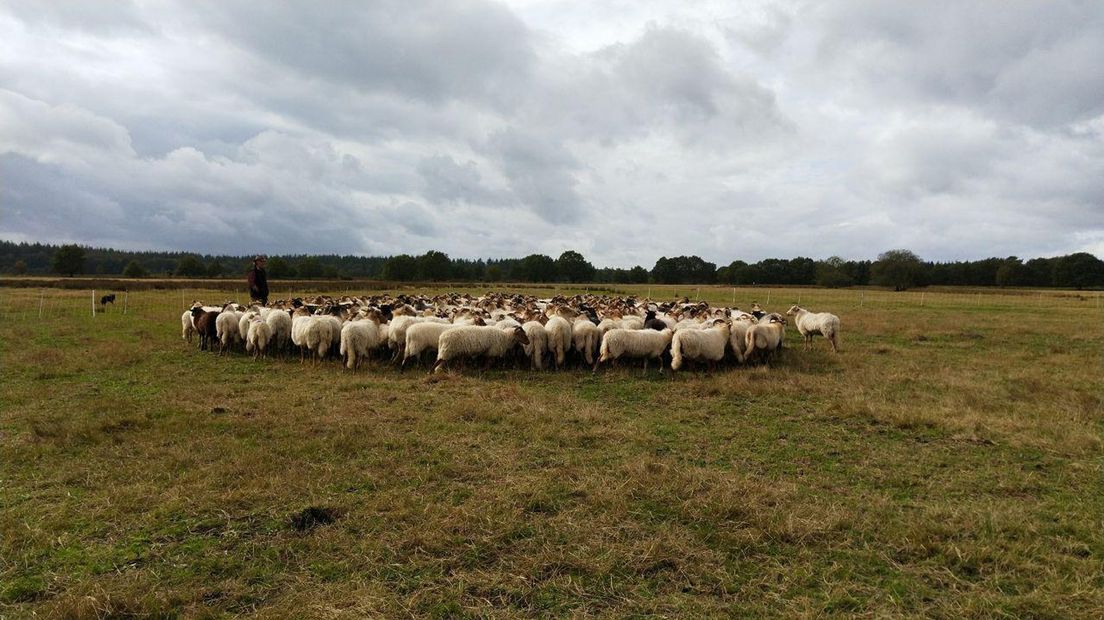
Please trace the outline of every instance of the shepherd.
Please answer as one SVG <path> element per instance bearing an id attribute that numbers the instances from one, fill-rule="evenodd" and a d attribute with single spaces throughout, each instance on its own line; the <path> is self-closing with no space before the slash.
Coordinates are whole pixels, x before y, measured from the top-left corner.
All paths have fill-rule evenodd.
<path id="1" fill-rule="evenodd" d="M 259 303 L 263 306 L 267 306 L 269 293 L 265 268 L 268 258 L 264 255 L 256 255 L 252 265 L 247 273 L 247 279 L 250 297 L 253 302 Z"/>

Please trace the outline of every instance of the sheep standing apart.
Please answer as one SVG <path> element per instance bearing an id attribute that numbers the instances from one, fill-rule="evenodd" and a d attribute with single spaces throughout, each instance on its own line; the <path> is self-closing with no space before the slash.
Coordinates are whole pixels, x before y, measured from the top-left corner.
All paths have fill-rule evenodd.
<path id="1" fill-rule="evenodd" d="M 340 333 L 339 353 L 345 361 L 345 367 L 349 370 L 356 371 L 359 367 L 360 362 L 373 350 L 380 346 L 380 334 L 379 327 L 375 321 L 368 319 L 357 319 L 346 322 L 342 327 Z"/>
<path id="2" fill-rule="evenodd" d="M 523 347 L 526 356 L 530 359 L 532 369 L 539 370 L 543 370 L 544 357 L 548 348 L 548 334 L 543 324 L 538 321 L 529 321 L 521 325 L 530 342 Z"/>
<path id="3" fill-rule="evenodd" d="M 191 309 L 185 311 L 181 316 L 182 337 L 189 345 L 192 341 L 192 338 L 196 333 L 193 314 Z"/>
<path id="4" fill-rule="evenodd" d="M 272 337 L 272 330 L 269 324 L 258 316 L 254 316 L 249 322 L 246 333 L 245 347 L 247 352 L 252 352 L 255 360 L 258 357 L 265 357 L 268 344 Z"/>
<path id="5" fill-rule="evenodd" d="M 729 323 L 724 320 L 716 320 L 713 327 L 705 329 L 684 329 L 675 332 L 672 340 L 671 351 L 672 358 L 671 365 L 672 370 L 679 370 L 684 364 L 685 360 L 703 360 L 708 362 L 711 368 L 717 362 L 722 360 L 729 343 L 729 338 L 731 329 Z"/>
<path id="6" fill-rule="evenodd" d="M 785 314 L 794 316 L 794 324 L 804 339 L 805 349 L 809 349 L 813 336 L 818 334 L 824 336 L 830 343 L 834 352 L 838 353 L 838 339 L 840 327 L 840 319 L 835 315 L 827 312 L 819 313 L 813 313 L 794 304 Z"/>
<path id="7" fill-rule="evenodd" d="M 745 336 L 746 340 L 745 361 L 749 363 L 756 361 L 768 361 L 770 356 L 781 349 L 784 336 L 784 330 L 785 320 L 775 315 L 764 315 L 764 319 L 748 328 Z"/>
<path id="8" fill-rule="evenodd" d="M 608 331 L 602 336 L 600 348 L 600 356 L 593 366 L 595 372 L 601 363 L 625 357 L 634 358 L 643 358 L 645 373 L 650 359 L 660 359 L 672 341 L 673 332 L 669 329 L 657 330 L 650 329 L 632 330 L 616 328 Z M 663 369 L 662 362 L 659 366 L 661 373 Z"/>
<path id="9" fill-rule="evenodd" d="M 575 350 L 579 351 L 588 367 L 592 367 L 595 362 L 596 354 L 600 345 L 602 337 L 602 333 L 596 325 L 587 318 L 578 318 L 573 325 L 573 345 Z"/>
<path id="10" fill-rule="evenodd" d="M 572 341 L 573 330 L 571 325 L 567 319 L 557 315 L 550 318 L 544 326 L 548 336 L 548 350 L 552 354 L 557 368 L 562 367 L 565 361 L 566 353 L 570 350 Z"/>
<path id="11" fill-rule="evenodd" d="M 449 361 L 461 357 L 471 357 L 484 356 L 487 360 L 485 368 L 489 367 L 495 358 L 501 358 L 516 345 L 529 344 L 529 339 L 521 327 L 501 329 L 491 326 L 459 326 L 442 332 L 438 346 L 438 354 L 434 372 L 440 372 Z"/>

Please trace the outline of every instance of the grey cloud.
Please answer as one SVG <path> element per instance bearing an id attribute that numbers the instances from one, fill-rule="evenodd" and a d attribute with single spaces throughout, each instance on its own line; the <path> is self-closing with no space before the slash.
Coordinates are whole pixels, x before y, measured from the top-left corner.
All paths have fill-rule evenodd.
<path id="1" fill-rule="evenodd" d="M 951 0 L 935 3 L 885 3 L 872 0 L 820 5 L 824 14 L 820 53 L 836 62 L 838 78 L 848 79 L 901 103 L 916 100 L 976 106 L 997 117 L 1038 126 L 1055 126 L 1093 117 L 1104 112 L 1104 73 L 1098 70 L 1099 59 L 1104 56 L 1104 5 L 1095 1 L 962 3 Z"/>
<path id="2" fill-rule="evenodd" d="M 341 82 L 367 92 L 390 91 L 418 99 L 440 101 L 452 98 L 473 98 L 508 103 L 512 85 L 525 81 L 533 58 L 525 25 L 503 6 L 487 2 L 440 0 L 418 3 L 388 0 L 369 3 L 351 1 L 329 4 L 323 9 L 308 5 L 269 3 L 256 4 L 213 2 L 203 3 L 202 17 L 234 43 L 279 66 L 290 68 L 309 78 Z"/>
<path id="3" fill-rule="evenodd" d="M 492 135 L 488 141 L 487 148 L 489 156 L 495 160 L 508 180 L 511 189 L 518 200 L 551 224 L 571 224 L 577 222 L 583 213 L 582 199 L 576 190 L 578 183 L 575 174 L 580 167 L 579 163 L 566 147 L 555 139 L 514 128 L 510 128 Z"/>

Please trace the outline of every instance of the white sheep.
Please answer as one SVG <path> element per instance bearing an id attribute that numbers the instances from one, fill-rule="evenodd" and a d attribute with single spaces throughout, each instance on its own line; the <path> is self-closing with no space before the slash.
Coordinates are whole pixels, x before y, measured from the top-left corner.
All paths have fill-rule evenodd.
<path id="1" fill-rule="evenodd" d="M 261 316 L 269 326 L 272 332 L 272 342 L 278 351 L 286 351 L 290 342 L 292 325 L 291 315 L 287 311 L 279 309 L 273 309 L 261 308 Z"/>
<path id="2" fill-rule="evenodd" d="M 320 359 L 325 357 L 333 340 L 332 323 L 319 316 L 312 315 L 304 308 L 299 308 L 294 313 L 292 322 L 291 339 L 293 343 L 301 348 L 301 362 L 303 350 L 309 350 L 313 358 Z"/>
<path id="3" fill-rule="evenodd" d="M 840 319 L 835 315 L 827 312 L 813 313 L 794 304 L 785 314 L 794 317 L 794 324 L 804 339 L 805 349 L 809 349 L 813 336 L 820 334 L 824 336 L 830 343 L 834 352 L 838 353 L 838 339 L 840 327 Z"/>
<path id="4" fill-rule="evenodd" d="M 548 350 L 552 355 L 557 367 L 562 367 L 565 361 L 566 354 L 571 348 L 573 332 L 571 323 L 566 319 L 561 316 L 557 315 L 551 317 L 544 326 L 548 336 Z"/>
<path id="5" fill-rule="evenodd" d="M 192 338 L 196 333 L 193 315 L 191 309 L 187 309 L 181 316 L 182 337 L 189 345 L 192 341 Z"/>
<path id="6" fill-rule="evenodd" d="M 644 370 L 646 370 L 650 359 L 660 359 L 664 352 L 671 344 L 673 332 L 669 329 L 658 330 L 648 329 L 634 330 L 630 329 L 614 328 L 603 334 L 600 347 L 600 356 L 593 366 L 595 372 L 601 363 L 623 357 L 644 359 Z M 663 369 L 662 362 L 659 366 L 662 373 Z"/>
<path id="7" fill-rule="evenodd" d="M 715 320 L 713 326 L 705 329 L 683 329 L 675 332 L 672 340 L 671 351 L 672 358 L 671 365 L 672 370 L 679 370 L 684 364 L 684 360 L 701 360 L 709 362 L 710 366 L 723 359 L 726 349 L 729 345 L 730 325 L 726 320 Z"/>
<path id="8" fill-rule="evenodd" d="M 217 337 L 220 343 L 220 355 L 224 353 L 233 346 L 243 341 L 244 337 L 239 330 L 240 320 L 242 313 L 229 309 L 221 312 L 216 319 L 216 331 Z"/>
<path id="9" fill-rule="evenodd" d="M 447 319 L 441 319 L 437 317 L 422 317 L 406 315 L 393 316 L 388 333 L 388 347 L 394 352 L 393 361 L 397 361 L 402 354 L 405 346 L 406 331 L 410 325 L 425 322 L 448 323 Z"/>
<path id="10" fill-rule="evenodd" d="M 759 319 L 758 323 L 750 326 L 747 330 L 745 337 L 746 341 L 745 348 L 745 361 L 749 363 L 756 360 L 768 361 L 769 357 L 782 348 L 784 337 L 785 319 L 776 313 L 765 315 Z"/>
<path id="11" fill-rule="evenodd" d="M 408 359 L 413 358 L 420 359 L 421 354 L 428 350 L 437 351 L 440 336 L 444 331 L 461 326 L 449 323 L 421 322 L 407 326 L 402 362 L 400 368 L 404 368 Z"/>
<path id="12" fill-rule="evenodd" d="M 543 324 L 538 321 L 529 321 L 521 325 L 529 340 L 529 343 L 523 346 L 526 355 L 530 360 L 532 369 L 543 370 L 543 363 L 545 354 L 548 349 L 548 334 Z"/>
<path id="13" fill-rule="evenodd" d="M 266 356 L 266 350 L 269 342 L 272 338 L 272 330 L 270 325 L 263 319 L 258 316 L 254 316 L 249 322 L 247 326 L 246 333 L 245 347 L 247 352 L 252 352 L 255 358 Z"/>
<path id="14" fill-rule="evenodd" d="M 450 360 L 462 357 L 486 356 L 487 360 L 485 368 L 490 366 L 494 359 L 502 357 L 517 344 L 524 345 L 530 343 L 522 327 L 501 329 L 491 326 L 457 326 L 442 332 L 438 345 L 438 354 L 434 372 L 440 372 Z"/>
<path id="15" fill-rule="evenodd" d="M 374 349 L 380 347 L 380 332 L 378 324 L 373 320 L 366 318 L 360 318 L 344 323 L 341 329 L 340 336 L 339 353 L 345 361 L 347 369 L 355 371 L 359 368 L 360 362 Z"/>
<path id="16" fill-rule="evenodd" d="M 588 367 L 593 366 L 595 361 L 595 356 L 600 345 L 603 334 L 596 325 L 587 318 L 579 318 L 574 321 L 572 332 L 574 349 L 579 351 Z"/>
<path id="17" fill-rule="evenodd" d="M 731 313 L 731 328 L 729 342 L 735 358 L 740 363 L 745 363 L 745 354 L 747 350 L 746 337 L 747 330 L 758 322 L 755 317 L 748 313 L 736 310 Z"/>

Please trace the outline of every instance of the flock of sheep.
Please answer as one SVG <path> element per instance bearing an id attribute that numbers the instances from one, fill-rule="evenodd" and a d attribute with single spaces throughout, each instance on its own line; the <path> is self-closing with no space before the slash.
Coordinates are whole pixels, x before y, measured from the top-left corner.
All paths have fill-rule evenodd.
<path id="1" fill-rule="evenodd" d="M 403 368 L 422 359 L 429 351 L 436 354 L 433 372 L 440 372 L 455 360 L 481 358 L 488 367 L 497 360 L 512 359 L 527 362 L 532 369 L 561 368 L 574 360 L 596 371 L 600 364 L 624 358 L 643 360 L 645 372 L 651 360 L 677 371 L 690 361 L 713 365 L 728 359 L 739 364 L 766 363 L 782 349 L 788 315 L 809 347 L 813 335 L 823 335 L 838 353 L 840 320 L 831 313 L 812 313 L 794 304 L 785 314 L 765 312 L 755 303 L 749 312 L 687 300 L 667 302 L 593 295 L 560 296 L 544 299 L 529 296 L 492 293 L 477 297 L 453 293 L 434 296 L 317 297 L 280 300 L 269 306 L 244 307 L 231 301 L 221 306 L 205 306 L 198 301 L 181 315 L 182 337 L 189 342 L 198 335 L 200 348 L 224 353 L 237 348 L 260 358 L 272 352 L 291 353 L 298 351 L 301 359 L 323 360 L 337 352 L 348 369 L 355 371 L 364 360 L 373 356 L 386 357 Z"/>

